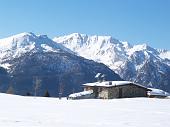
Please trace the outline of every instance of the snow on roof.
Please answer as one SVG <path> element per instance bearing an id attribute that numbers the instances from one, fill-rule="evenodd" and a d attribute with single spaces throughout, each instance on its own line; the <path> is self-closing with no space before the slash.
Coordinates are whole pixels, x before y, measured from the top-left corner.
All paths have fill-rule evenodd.
<path id="1" fill-rule="evenodd" d="M 132 82 L 128 81 L 106 81 L 105 82 L 101 82 L 87 83 L 82 85 L 85 86 L 98 86 L 107 87 L 118 86 L 123 85 L 132 84 L 142 87 L 146 88 L 146 87 Z"/>
<path id="2" fill-rule="evenodd" d="M 152 95 L 165 96 L 170 96 L 170 94 L 169 93 L 162 90 L 161 89 L 149 88 L 151 91 L 148 92 L 148 95 Z"/>
<path id="3" fill-rule="evenodd" d="M 74 93 L 69 95 L 70 98 L 81 97 L 79 96 L 89 95 L 93 93 L 93 91 L 91 90 L 87 90 L 89 91 L 78 92 L 80 93 Z"/>

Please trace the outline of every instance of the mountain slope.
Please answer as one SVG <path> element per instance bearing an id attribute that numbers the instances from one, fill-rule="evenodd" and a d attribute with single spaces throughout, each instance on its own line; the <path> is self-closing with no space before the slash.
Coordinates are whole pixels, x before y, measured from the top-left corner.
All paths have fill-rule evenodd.
<path id="1" fill-rule="evenodd" d="M 136 81 L 134 82 L 140 83 L 146 86 L 159 88 L 170 92 L 170 76 L 169 78 L 170 72 L 170 66 L 169 51 L 163 50 L 158 50 L 148 46 L 147 44 L 135 45 L 133 46 L 126 42 L 122 42 L 113 38 L 110 36 L 89 36 L 84 34 L 74 33 L 73 34 L 61 37 L 57 37 L 53 39 L 54 41 L 63 45 L 73 51 L 79 55 L 88 59 L 91 59 L 98 62 L 103 63 L 113 70 L 117 73 L 125 80 Z"/>
<path id="2" fill-rule="evenodd" d="M 35 52 L 39 51 L 40 52 L 57 52 L 59 50 L 63 50 L 67 51 L 71 53 L 71 51 L 60 44 L 57 44 L 55 43 L 45 35 L 36 35 L 33 33 L 25 33 L 27 32 L 23 33 L 9 37 L 4 39 L 0 39 L 0 61 L 2 62 L 8 59 L 10 59 L 18 57 L 23 54 L 30 51 Z"/>
<path id="3" fill-rule="evenodd" d="M 3 69 L 7 72 L 5 76 L 8 80 L 9 78 L 8 82 L 0 84 L 0 89 L 2 93 L 8 91 L 11 93 L 23 95 L 30 94 L 35 94 L 35 91 L 38 96 L 43 96 L 46 90 L 48 90 L 51 96 L 58 96 L 59 91 L 63 93 L 64 97 L 74 91 L 81 91 L 82 89 L 81 84 L 84 83 L 95 81 L 95 75 L 100 72 L 101 73 L 106 74 L 106 79 L 111 80 L 121 80 L 121 78 L 106 66 L 104 64 L 100 64 L 90 60 L 85 59 L 81 57 L 77 56 L 70 50 L 66 48 L 60 44 L 56 43 L 44 35 L 36 35 L 32 33 L 23 33 L 4 39 L 0 39 L 0 64 Z M 38 86 L 36 86 L 37 82 L 40 82 Z"/>

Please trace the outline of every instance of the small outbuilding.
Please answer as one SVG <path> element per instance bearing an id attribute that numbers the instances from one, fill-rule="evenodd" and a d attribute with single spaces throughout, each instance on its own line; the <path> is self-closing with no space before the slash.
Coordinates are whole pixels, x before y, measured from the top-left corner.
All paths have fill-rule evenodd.
<path id="1" fill-rule="evenodd" d="M 164 91 L 160 89 L 152 88 L 148 88 L 152 91 L 148 91 L 148 97 L 153 98 L 165 98 L 169 96 L 170 96 L 170 94 L 169 93 Z"/>
<path id="2" fill-rule="evenodd" d="M 103 82 L 99 82 L 89 83 L 83 84 L 84 88 L 84 91 L 93 91 L 93 96 L 94 98 L 105 99 L 121 98 L 125 98 L 140 97 L 147 97 L 147 92 L 151 90 L 146 87 L 129 81 L 105 81 Z"/>
<path id="3" fill-rule="evenodd" d="M 93 90 L 87 90 L 89 91 L 85 91 L 77 93 L 70 94 L 67 98 L 70 99 L 74 100 L 77 99 L 93 99 L 94 98 L 93 94 Z"/>

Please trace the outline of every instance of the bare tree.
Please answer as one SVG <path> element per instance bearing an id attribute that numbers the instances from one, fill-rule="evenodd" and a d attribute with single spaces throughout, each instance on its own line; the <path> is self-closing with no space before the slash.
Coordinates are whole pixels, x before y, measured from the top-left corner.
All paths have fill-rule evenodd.
<path id="1" fill-rule="evenodd" d="M 40 77 L 39 79 L 37 75 L 35 78 L 34 91 L 34 96 L 37 96 L 37 92 L 38 90 L 41 86 L 41 80 Z"/>
<path id="2" fill-rule="evenodd" d="M 64 86 L 60 81 L 59 83 L 59 99 L 63 98 L 62 97 L 62 95 L 64 90 Z"/>

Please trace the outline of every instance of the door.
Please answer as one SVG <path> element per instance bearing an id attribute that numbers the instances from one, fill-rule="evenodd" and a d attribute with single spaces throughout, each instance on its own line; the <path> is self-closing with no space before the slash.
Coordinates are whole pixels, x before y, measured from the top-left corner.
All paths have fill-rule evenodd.
<path id="1" fill-rule="evenodd" d="M 96 98 L 98 98 L 98 87 L 96 86 L 94 86 L 93 91 L 95 99 Z"/>
<path id="2" fill-rule="evenodd" d="M 122 88 L 119 88 L 119 98 L 122 98 Z"/>

